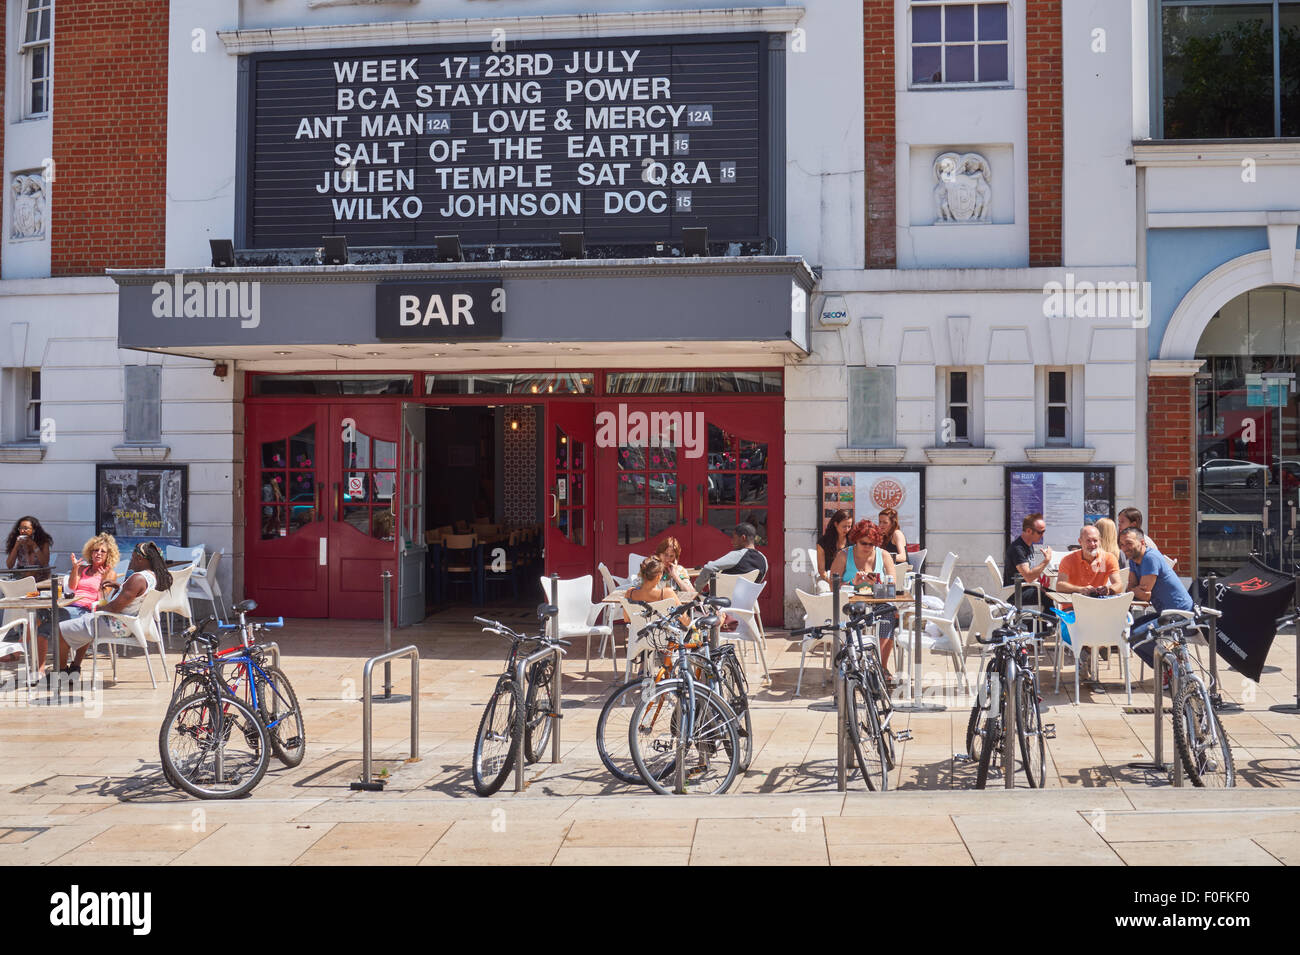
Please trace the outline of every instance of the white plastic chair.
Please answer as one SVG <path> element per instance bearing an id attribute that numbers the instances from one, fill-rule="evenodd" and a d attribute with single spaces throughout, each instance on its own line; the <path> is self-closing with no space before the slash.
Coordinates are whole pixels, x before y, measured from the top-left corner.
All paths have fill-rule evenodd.
<path id="1" fill-rule="evenodd" d="M 610 626 L 612 632 L 608 638 L 603 638 L 597 655 L 604 658 L 607 642 L 611 649 L 611 659 L 616 673 L 617 670 L 617 653 L 613 631 L 613 626 L 625 620 L 621 605 L 609 603 L 604 603 L 603 607 L 606 612 L 606 625 Z M 604 589 L 604 596 L 608 597 L 616 591 L 629 586 L 630 580 L 614 576 L 602 561 L 598 566 L 598 570 L 601 575 Z M 587 662 L 589 671 L 590 661 Z"/>
<path id="2" fill-rule="evenodd" d="M 562 638 L 585 637 L 588 668 L 590 664 L 590 642 L 592 636 L 602 636 L 602 645 L 612 634 L 612 627 L 595 623 L 606 606 L 601 603 L 592 603 L 590 599 L 593 585 L 593 575 L 585 575 L 578 578 L 558 581 L 557 607 L 559 611 L 558 618 L 558 635 Z M 550 577 L 539 577 L 541 587 L 547 601 L 552 599 Z"/>
<path id="3" fill-rule="evenodd" d="M 993 617 L 992 606 L 979 598 L 966 597 L 972 612 L 972 618 L 966 632 L 967 639 L 967 649 L 972 650 L 982 655 L 991 649 L 974 642 L 976 634 L 987 639 L 995 627 L 999 625 L 998 621 Z M 991 597 L 1005 601 L 1009 601 L 1014 589 L 1010 587 L 984 587 L 983 591 Z"/>
<path id="4" fill-rule="evenodd" d="M 998 563 L 993 556 L 990 555 L 985 558 L 985 565 L 989 571 L 988 587 L 1000 589 L 1005 586 L 1001 569 Z M 992 589 L 986 589 L 986 592 L 992 594 Z"/>
<path id="5" fill-rule="evenodd" d="M 160 621 L 165 613 L 182 615 L 187 621 L 192 621 L 192 609 L 190 605 L 188 593 L 191 576 L 195 568 L 191 566 L 171 570 L 172 584 L 159 601 L 155 611 Z M 171 620 L 167 620 L 167 639 L 171 637 Z"/>
<path id="6" fill-rule="evenodd" d="M 726 613 L 739 621 L 739 628 L 731 633 L 725 631 L 720 634 L 721 638 L 747 643 L 753 643 L 757 649 L 766 683 L 771 681 L 765 656 L 765 635 L 758 609 L 758 600 L 767 583 L 756 583 L 748 579 L 748 575 L 742 575 L 734 581 L 731 597 L 731 606 L 724 609 Z"/>
<path id="7" fill-rule="evenodd" d="M 218 614 L 221 620 L 225 620 L 227 616 L 218 579 L 218 569 L 224 553 L 224 547 L 210 556 L 206 567 L 197 567 L 192 571 L 186 596 L 192 599 L 202 599 L 212 604 L 214 613 Z"/>
<path id="8" fill-rule="evenodd" d="M 641 564 L 646 558 L 642 555 L 630 553 L 628 557 L 628 572 L 627 576 L 630 580 L 639 578 Z"/>
<path id="9" fill-rule="evenodd" d="M 920 642 L 922 651 L 940 653 L 951 657 L 961 688 L 965 689 L 967 683 L 964 662 L 964 649 L 965 639 L 956 619 L 962 601 L 966 599 L 961 578 L 954 577 L 942 610 L 934 612 L 923 612 Z M 900 632 L 896 635 L 895 646 L 902 648 L 905 672 L 910 672 L 911 664 L 910 657 L 914 638 L 909 629 L 913 627 L 914 611 L 903 610 L 900 622 Z M 919 688 L 914 688 L 914 692 L 919 692 Z"/>
<path id="10" fill-rule="evenodd" d="M 833 610 L 833 593 L 811 594 L 797 589 L 796 594 L 805 610 L 803 627 L 821 626 L 831 622 Z M 799 697 L 806 654 L 810 646 L 814 647 L 818 644 L 822 644 L 826 650 L 825 663 L 824 684 L 829 673 L 829 663 L 832 644 L 832 633 L 826 632 L 820 635 L 806 635 L 801 642 L 801 656 L 799 673 L 794 696 Z"/>
<path id="11" fill-rule="evenodd" d="M 166 562 L 171 563 L 181 561 L 189 561 L 192 567 L 198 567 L 202 562 L 205 551 L 204 545 L 189 547 L 170 545 L 166 545 L 164 555 Z"/>
<path id="12" fill-rule="evenodd" d="M 922 574 L 924 565 L 929 548 L 912 552 L 907 555 L 908 561 L 913 573 Z"/>
<path id="13" fill-rule="evenodd" d="M 922 601 L 924 606 L 934 610 L 941 610 L 945 604 L 958 557 L 955 553 L 947 552 L 940 575 L 936 577 L 922 574 L 923 583 L 934 588 L 935 594 L 923 594 Z"/>
<path id="14" fill-rule="evenodd" d="M 1083 647 L 1093 648 L 1093 658 L 1097 660 L 1097 649 L 1119 645 L 1128 702 L 1131 706 L 1132 699 L 1127 632 L 1129 628 L 1129 613 L 1134 597 L 1133 591 L 1113 597 L 1090 597 L 1079 594 L 1053 594 L 1058 603 L 1067 602 L 1072 605 L 1075 619 L 1069 626 L 1070 644 L 1058 639 L 1058 662 L 1062 653 L 1061 647 L 1067 647 L 1075 658 L 1075 706 L 1079 703 L 1080 681 L 1078 657 Z M 1056 677 L 1056 690 L 1059 691 L 1059 665 Z"/>
<path id="15" fill-rule="evenodd" d="M 17 645 L 10 641 L 0 642 L 0 655 L 21 654 L 22 664 L 27 667 L 29 673 L 38 665 L 37 652 L 36 633 L 28 631 L 26 610 L 6 609 L 0 622 L 0 639 L 13 630 L 20 636 Z M 34 577 L 25 577 L 14 580 L 0 580 L 0 597 L 22 597 L 38 588 Z"/>
<path id="16" fill-rule="evenodd" d="M 829 593 L 831 588 L 829 583 L 821 579 L 819 575 L 817 561 L 817 553 L 816 548 L 808 548 L 806 551 L 810 564 L 810 575 L 813 591 L 818 594 L 822 594 Z"/>
<path id="17" fill-rule="evenodd" d="M 630 680 L 634 661 L 651 648 L 652 644 L 641 636 L 648 622 L 678 604 L 674 598 L 667 598 L 647 604 L 651 609 L 651 616 L 647 618 L 642 608 L 631 604 L 625 597 L 621 602 L 623 612 L 628 622 L 628 631 L 627 654 L 625 670 L 625 682 Z"/>
<path id="18" fill-rule="evenodd" d="M 120 623 L 126 630 L 125 636 L 112 633 L 106 636 L 101 635 L 105 628 L 96 627 L 94 640 L 91 647 L 92 665 L 92 686 L 96 685 L 98 649 L 102 644 L 111 647 L 137 647 L 143 650 L 146 664 L 153 687 L 158 688 L 150 660 L 149 645 L 151 641 L 157 644 L 164 674 L 167 667 L 165 651 L 158 628 L 157 607 L 166 594 L 151 587 L 143 598 L 136 615 L 117 614 L 106 611 L 96 611 L 89 615 L 93 620 L 106 619 Z M 116 654 L 112 655 L 113 674 L 116 682 Z"/>

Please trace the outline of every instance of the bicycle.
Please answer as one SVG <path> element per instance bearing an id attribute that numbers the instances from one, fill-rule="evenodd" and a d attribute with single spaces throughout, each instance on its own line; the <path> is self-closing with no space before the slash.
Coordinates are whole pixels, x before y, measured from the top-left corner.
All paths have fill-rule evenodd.
<path id="1" fill-rule="evenodd" d="M 202 657 L 195 657 L 177 667 L 183 676 L 182 685 L 189 682 L 196 690 L 171 702 L 159 732 L 159 753 L 165 777 L 174 785 L 199 798 L 236 798 L 248 794 L 266 774 L 271 746 L 266 729 L 258 715 L 246 703 L 230 694 L 219 679 L 215 655 L 218 639 L 204 632 L 212 617 L 185 630 L 187 656 L 197 645 L 202 647 Z"/>
<path id="2" fill-rule="evenodd" d="M 982 600 L 1001 613 L 1002 625 L 995 628 L 987 641 L 975 634 L 977 643 L 993 648 L 985 666 L 967 728 L 967 752 L 978 764 L 976 788 L 984 790 L 993 766 L 1001 764 L 1006 744 L 1006 725 L 1013 719 L 1022 763 L 1030 788 L 1045 788 L 1046 740 L 1055 736 L 1054 725 L 1044 726 L 1041 718 L 1038 674 L 1031 661 L 1038 636 L 1031 629 L 1035 618 L 1047 619 L 1046 615 L 1032 609 L 1021 609 L 978 590 L 963 590 L 968 596 Z"/>
<path id="3" fill-rule="evenodd" d="M 672 678 L 645 682 L 632 714 L 627 738 L 633 761 L 643 781 L 659 794 L 693 792 L 703 794 L 725 793 L 738 773 L 741 760 L 739 718 L 729 703 L 705 681 L 697 680 L 695 673 L 698 662 L 709 658 L 691 652 L 707 646 L 700 633 L 715 626 L 718 619 L 711 615 L 691 620 L 689 627 L 681 624 L 682 607 L 673 607 L 642 631 L 650 634 L 656 649 L 672 659 Z"/>
<path id="4" fill-rule="evenodd" d="M 267 664 L 265 652 L 257 643 L 256 636 L 266 630 L 283 627 L 283 617 L 274 622 L 248 622 L 246 615 L 258 606 L 251 600 L 245 600 L 236 607 L 239 617 L 239 624 L 218 623 L 219 630 L 240 630 L 241 645 L 214 653 L 219 681 L 230 695 L 240 698 L 259 717 L 266 729 L 273 753 L 287 767 L 296 767 L 304 760 L 306 743 L 303 717 L 296 695 L 287 677 L 278 666 Z M 188 694 L 201 681 L 197 675 L 192 674 L 178 682 L 173 692 L 173 700 Z"/>
<path id="5" fill-rule="evenodd" d="M 642 672 L 631 680 L 616 686 L 605 701 L 597 722 L 596 737 L 598 755 L 609 772 L 622 782 L 636 784 L 644 782 L 632 759 L 629 736 L 633 713 L 647 682 L 658 683 L 675 675 L 675 659 L 671 653 L 656 651 L 660 664 L 653 675 L 643 658 Z M 741 749 L 739 772 L 747 770 L 751 762 L 753 736 L 745 673 L 732 645 L 724 644 L 715 648 L 698 638 L 698 625 L 702 619 L 695 619 L 687 630 L 690 641 L 698 646 L 697 650 L 688 649 L 687 662 L 696 681 L 702 681 L 726 700 L 739 719 L 737 731 Z M 728 598 L 699 598 L 687 604 L 673 608 L 666 616 L 679 616 L 684 613 L 699 618 L 708 617 L 702 606 L 716 608 L 730 606 Z M 648 620 L 651 615 L 649 605 L 639 604 Z"/>
<path id="6" fill-rule="evenodd" d="M 555 710 L 553 694 L 554 678 L 554 659 L 550 657 L 534 662 L 525 674 L 525 687 L 517 686 L 515 668 L 522 649 L 526 649 L 525 657 L 541 647 L 554 647 L 562 654 L 570 642 L 546 635 L 528 636 L 517 632 L 500 622 L 474 616 L 474 621 L 483 625 L 483 632 L 493 633 L 511 640 L 504 673 L 499 677 L 480 722 L 474 743 L 472 773 L 475 790 L 481 796 L 490 796 L 499 790 L 515 765 L 516 724 L 520 697 L 524 698 L 524 753 L 526 764 L 539 761 L 550 738 Z M 538 608 L 539 620 L 557 612 L 554 607 L 543 605 Z"/>
<path id="7" fill-rule="evenodd" d="M 866 638 L 865 629 L 890 612 L 888 608 L 869 609 L 865 605 L 851 604 L 847 607 L 847 621 L 841 625 L 845 637 L 843 646 L 834 658 L 839 677 L 843 681 L 845 729 L 852 745 L 857 765 L 869 791 L 887 791 L 889 774 L 895 766 L 895 737 L 911 738 L 892 729 L 893 710 L 876 645 Z M 830 623 L 791 632 L 791 639 L 799 639 L 809 634 L 821 635 L 833 627 Z"/>
<path id="8" fill-rule="evenodd" d="M 1198 788 L 1235 788 L 1235 768 L 1230 745 L 1212 702 L 1212 689 L 1201 678 L 1188 653 L 1188 637 L 1205 626 L 1204 616 L 1221 617 L 1221 611 L 1195 606 L 1192 611 L 1172 609 L 1163 611 L 1148 633 L 1130 647 L 1153 643 L 1153 651 L 1161 654 L 1165 671 L 1169 676 L 1174 745 L 1188 778 Z"/>

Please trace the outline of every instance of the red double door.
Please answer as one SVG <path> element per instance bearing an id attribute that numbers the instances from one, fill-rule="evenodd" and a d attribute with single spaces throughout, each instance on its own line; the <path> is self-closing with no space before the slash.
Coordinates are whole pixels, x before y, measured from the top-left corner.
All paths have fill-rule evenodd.
<path id="1" fill-rule="evenodd" d="M 546 414 L 548 473 L 547 568 L 567 577 L 591 573 L 602 560 L 616 576 L 628 575 L 630 555 L 649 556 L 666 537 L 678 539 L 684 564 L 695 568 L 732 550 L 731 531 L 741 521 L 756 526 L 759 548 L 769 560 L 769 577 L 759 605 L 769 621 L 782 619 L 783 576 L 783 407 L 780 398 L 757 398 L 745 401 L 669 401 L 642 399 L 589 403 L 551 401 Z"/>
<path id="2" fill-rule="evenodd" d="M 245 593 L 272 615 L 378 620 L 382 611 L 382 570 L 394 572 L 393 591 L 396 600 L 396 535 L 399 409 L 390 402 L 336 404 L 296 402 L 250 404 L 246 437 L 246 554 Z"/>

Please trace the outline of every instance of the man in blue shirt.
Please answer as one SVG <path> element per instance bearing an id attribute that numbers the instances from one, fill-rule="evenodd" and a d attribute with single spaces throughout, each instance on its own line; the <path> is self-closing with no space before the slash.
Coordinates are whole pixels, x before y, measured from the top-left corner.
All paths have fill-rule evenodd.
<path id="1" fill-rule="evenodd" d="M 1150 601 L 1154 611 L 1135 617 L 1131 630 L 1130 642 L 1135 643 L 1142 639 L 1150 625 L 1156 621 L 1160 613 L 1168 609 L 1193 610 L 1194 604 L 1189 593 L 1160 552 L 1146 545 L 1141 527 L 1129 526 L 1119 536 L 1119 546 L 1128 559 L 1129 575 L 1128 590 L 1133 591 L 1137 600 Z M 1153 666 L 1153 647 L 1149 643 L 1134 650 L 1149 666 Z"/>

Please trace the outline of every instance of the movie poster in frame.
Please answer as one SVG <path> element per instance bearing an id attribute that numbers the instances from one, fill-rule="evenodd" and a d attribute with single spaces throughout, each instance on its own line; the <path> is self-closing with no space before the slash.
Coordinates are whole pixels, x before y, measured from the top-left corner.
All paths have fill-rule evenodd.
<path id="1" fill-rule="evenodd" d="M 113 534 L 123 555 L 137 544 L 147 540 L 155 542 L 160 547 L 185 545 L 187 536 L 188 465 L 172 464 L 133 466 L 114 464 L 98 464 L 96 475 L 96 532 Z"/>

